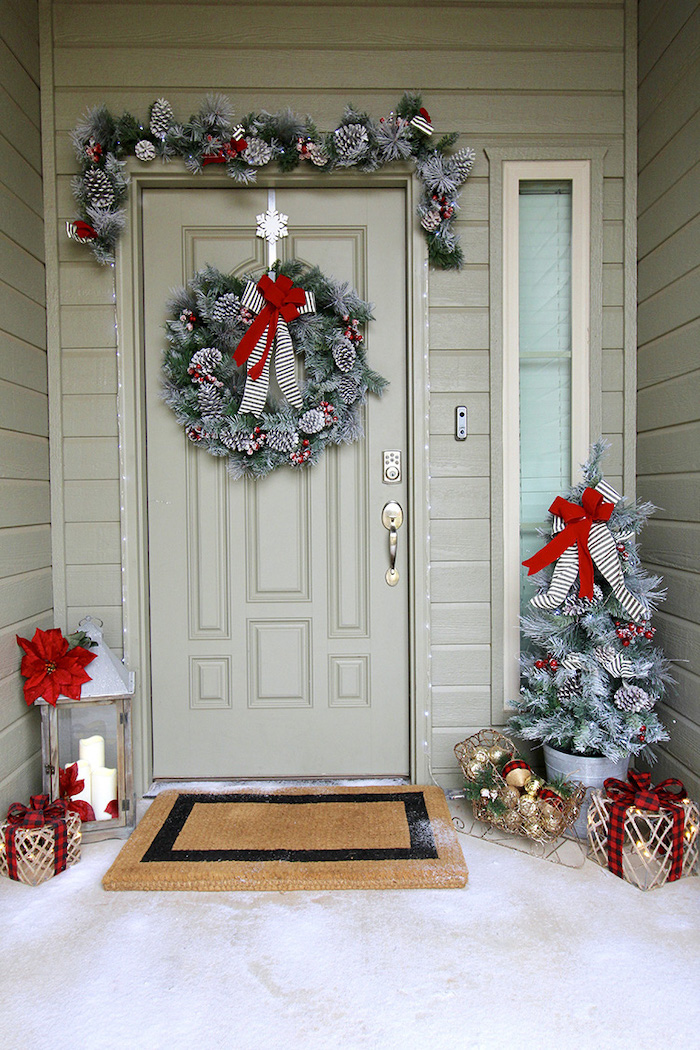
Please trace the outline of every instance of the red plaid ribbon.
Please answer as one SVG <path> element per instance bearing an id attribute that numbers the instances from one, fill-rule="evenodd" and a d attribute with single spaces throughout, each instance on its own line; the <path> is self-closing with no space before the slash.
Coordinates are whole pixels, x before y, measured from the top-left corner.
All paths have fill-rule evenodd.
<path id="1" fill-rule="evenodd" d="M 9 878 L 18 881 L 17 866 L 18 857 L 16 839 L 17 832 L 23 828 L 36 828 L 47 826 L 54 828 L 54 873 L 57 874 L 67 867 L 67 840 L 66 803 L 60 799 L 50 803 L 48 795 L 35 795 L 30 798 L 30 808 L 20 803 L 12 803 L 8 809 L 7 820 L 9 825 L 5 830 L 5 841 Z"/>
<path id="2" fill-rule="evenodd" d="M 546 787 L 541 789 L 538 795 L 538 799 L 542 801 L 547 801 L 552 805 L 559 809 L 563 809 L 563 800 L 561 796 L 551 789 Z"/>
<path id="3" fill-rule="evenodd" d="M 505 778 L 507 774 L 517 769 L 521 769 L 532 770 L 528 763 L 520 759 L 512 759 L 503 766 L 502 775 Z"/>
<path id="4" fill-rule="evenodd" d="M 652 788 L 650 773 L 629 771 L 627 783 L 611 777 L 605 780 L 604 785 L 608 797 L 612 800 L 608 833 L 608 868 L 619 877 L 623 878 L 622 851 L 625 835 L 624 828 L 626 811 L 630 806 L 653 812 L 663 809 L 669 812 L 672 818 L 671 845 L 671 868 L 668 881 L 678 880 L 682 875 L 685 812 L 679 801 L 686 796 L 684 784 L 675 778 L 668 778 Z"/>

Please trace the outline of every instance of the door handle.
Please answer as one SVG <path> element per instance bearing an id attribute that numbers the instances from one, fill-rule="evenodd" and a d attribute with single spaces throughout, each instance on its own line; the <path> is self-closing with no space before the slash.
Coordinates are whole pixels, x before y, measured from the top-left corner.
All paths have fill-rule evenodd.
<path id="1" fill-rule="evenodd" d="M 403 510 L 397 502 L 391 501 L 386 504 L 382 511 L 382 523 L 389 532 L 389 567 L 386 572 L 385 577 L 388 586 L 395 586 L 399 581 L 399 573 L 395 566 L 397 550 L 397 532 L 403 523 Z"/>

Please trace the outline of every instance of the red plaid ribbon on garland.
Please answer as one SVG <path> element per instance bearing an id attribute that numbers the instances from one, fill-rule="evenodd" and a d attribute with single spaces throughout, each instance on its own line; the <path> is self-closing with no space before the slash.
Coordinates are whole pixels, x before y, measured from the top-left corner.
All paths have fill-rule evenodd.
<path id="1" fill-rule="evenodd" d="M 627 783 L 610 777 L 604 781 L 605 790 L 611 803 L 608 833 L 608 870 L 623 879 L 622 851 L 625 835 L 625 815 L 629 806 L 657 813 L 662 809 L 669 812 L 672 818 L 671 841 L 671 867 L 668 882 L 681 878 L 683 861 L 685 811 L 680 803 L 686 794 L 683 783 L 675 778 L 668 778 L 652 788 L 650 773 L 629 771 Z"/>
<path id="2" fill-rule="evenodd" d="M 51 804 L 48 795 L 35 795 L 30 798 L 30 808 L 20 803 L 14 803 L 9 806 L 7 817 L 8 826 L 5 830 L 5 843 L 9 878 L 18 881 L 17 866 L 18 857 L 16 839 L 17 832 L 24 828 L 37 828 L 45 826 L 54 828 L 54 873 L 57 874 L 65 870 L 67 863 L 68 838 L 66 816 L 67 809 L 64 800 L 56 800 Z"/>

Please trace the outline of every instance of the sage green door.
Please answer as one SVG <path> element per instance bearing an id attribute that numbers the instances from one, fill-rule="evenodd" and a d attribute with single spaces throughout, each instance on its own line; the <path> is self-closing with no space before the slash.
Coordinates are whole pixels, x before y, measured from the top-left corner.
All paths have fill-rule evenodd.
<path id="1" fill-rule="evenodd" d="M 391 381 L 387 393 L 365 406 L 365 440 L 328 451 L 316 466 L 300 472 L 284 468 L 259 481 L 229 479 L 224 463 L 191 444 L 160 397 L 160 365 L 168 294 L 206 263 L 240 275 L 265 265 L 265 243 L 255 236 L 256 215 L 268 209 L 266 189 L 146 189 L 143 198 L 143 264 L 154 777 L 199 778 L 408 775 L 409 771 L 408 509 L 406 500 L 407 340 L 405 198 L 401 189 L 302 188 L 277 190 L 276 208 L 289 216 L 289 237 L 277 243 L 280 257 L 297 257 L 350 284 L 376 307 L 365 343 L 370 364 Z M 391 499 L 402 505 L 405 521 L 398 535 L 399 584 L 388 587 L 389 534 L 382 522 L 382 508 Z M 403 477 L 399 484 L 383 483 L 383 450 L 402 452 Z"/>

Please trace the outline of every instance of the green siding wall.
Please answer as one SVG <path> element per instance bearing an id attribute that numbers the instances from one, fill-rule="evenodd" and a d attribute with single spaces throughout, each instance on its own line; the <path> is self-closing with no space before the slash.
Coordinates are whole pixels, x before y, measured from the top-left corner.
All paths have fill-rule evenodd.
<path id="1" fill-rule="evenodd" d="M 0 14 L 0 819 L 11 801 L 24 801 L 41 786 L 39 715 L 36 710 L 28 710 L 24 702 L 15 633 L 30 637 L 37 626 L 52 626 L 52 603 L 46 341 L 43 211 L 40 132 L 39 38 L 36 0 L 3 0 Z"/>
<path id="2" fill-rule="evenodd" d="M 660 712 L 671 734 L 671 741 L 661 749 L 655 776 L 679 775 L 695 798 L 700 792 L 700 205 L 700 4 L 695 0 L 642 0 L 639 6 L 639 49 L 638 430 L 638 492 L 660 508 L 645 532 L 643 552 L 649 569 L 664 575 L 669 597 L 657 618 L 659 640 L 670 658 L 678 661 L 673 670 L 678 683 Z"/>
<path id="3" fill-rule="evenodd" d="M 392 109 L 405 88 L 419 88 L 439 130 L 455 129 L 478 152 L 474 172 L 464 191 L 458 225 L 467 262 L 461 273 L 430 273 L 431 482 L 433 769 L 445 782 L 457 781 L 452 745 L 468 733 L 491 723 L 490 443 L 501 438 L 491 432 L 489 415 L 490 357 L 501 349 L 489 346 L 489 170 L 485 149 L 501 146 L 605 146 L 603 223 L 604 233 L 603 360 L 603 429 L 614 444 L 609 469 L 611 484 L 623 488 L 623 473 L 633 477 L 633 458 L 625 465 L 623 435 L 634 423 L 625 407 L 625 348 L 635 334 L 625 329 L 625 180 L 630 158 L 625 159 L 625 57 L 630 23 L 623 0 L 535 0 L 531 2 L 355 3 L 199 4 L 138 2 L 88 3 L 41 0 L 52 19 L 56 186 L 60 305 L 55 338 L 61 346 L 63 437 L 51 463 L 63 484 L 61 553 L 56 565 L 57 606 L 71 625 L 89 608 L 104 619 L 109 644 L 121 646 L 119 492 L 116 446 L 116 374 L 111 272 L 98 269 L 85 251 L 65 238 L 62 222 L 72 214 L 70 179 L 76 168 L 68 134 L 86 107 L 102 102 L 146 116 L 148 104 L 164 94 L 179 114 L 189 115 L 208 90 L 228 93 L 238 113 L 286 106 L 312 114 L 321 128 L 333 128 L 348 100 L 378 116 Z M 454 405 L 469 406 L 470 439 L 460 445 L 453 440 Z"/>

